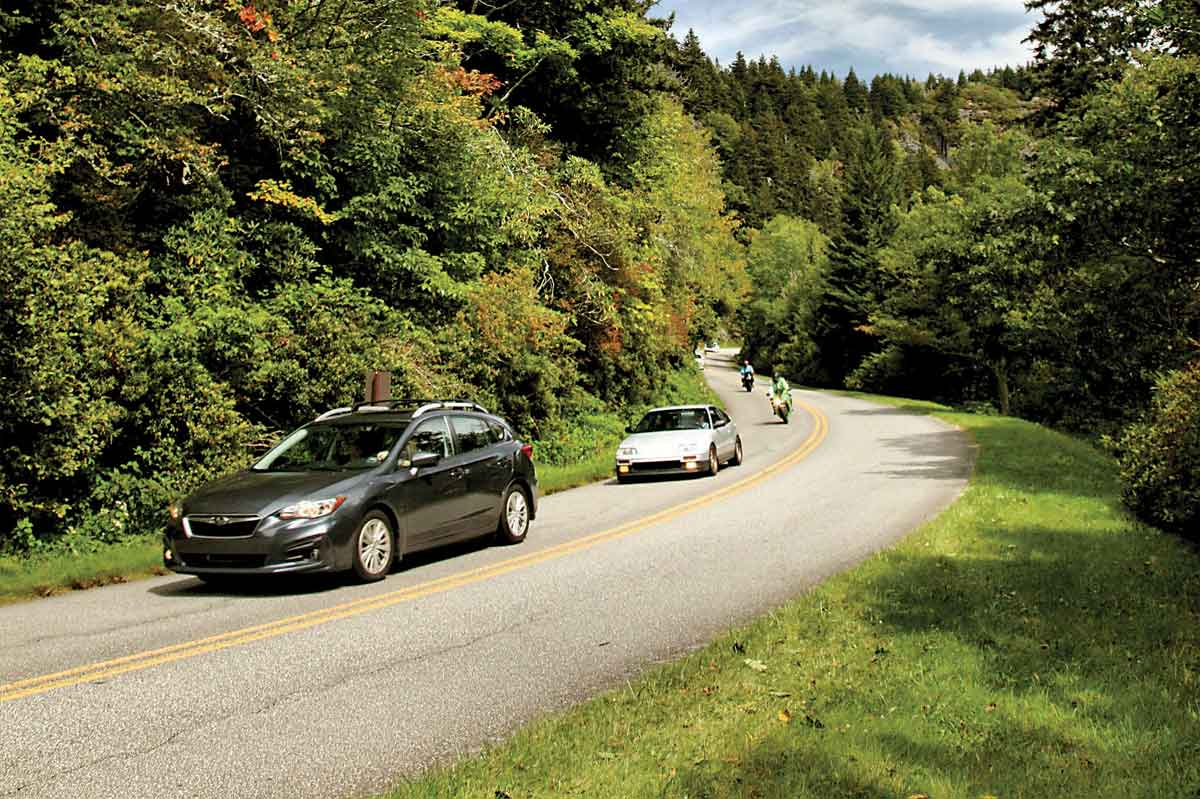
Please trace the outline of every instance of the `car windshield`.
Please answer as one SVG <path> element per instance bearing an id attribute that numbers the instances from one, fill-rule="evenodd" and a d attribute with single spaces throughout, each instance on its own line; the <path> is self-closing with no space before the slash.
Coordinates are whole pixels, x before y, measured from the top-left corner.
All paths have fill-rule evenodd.
<path id="1" fill-rule="evenodd" d="M 654 432 L 708 429 L 710 425 L 705 409 L 671 409 L 655 411 L 646 414 L 633 430 L 634 433 L 649 433 Z"/>
<path id="2" fill-rule="evenodd" d="M 278 472 L 366 470 L 378 466 L 386 460 L 392 448 L 404 432 L 406 425 L 357 424 L 310 425 L 294 432 L 252 466 L 252 470 Z"/>

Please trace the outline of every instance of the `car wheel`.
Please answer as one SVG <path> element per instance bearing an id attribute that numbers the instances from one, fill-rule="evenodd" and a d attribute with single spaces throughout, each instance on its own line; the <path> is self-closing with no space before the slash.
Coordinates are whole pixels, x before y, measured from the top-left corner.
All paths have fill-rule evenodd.
<path id="1" fill-rule="evenodd" d="M 497 537 L 501 543 L 514 544 L 523 541 L 527 535 L 530 518 L 528 498 L 523 488 L 517 483 L 509 486 L 504 495 L 501 507 L 501 514 L 497 532 Z"/>
<path id="2" fill-rule="evenodd" d="M 362 581 L 370 582 L 383 579 L 391 568 L 395 555 L 395 540 L 389 517 L 380 511 L 371 511 L 364 516 L 353 538 L 353 570 Z"/>
<path id="3" fill-rule="evenodd" d="M 735 446 L 733 458 L 731 460 L 732 465 L 739 466 L 742 464 L 744 459 L 743 454 L 743 446 L 739 435 L 735 440 Z"/>
<path id="4" fill-rule="evenodd" d="M 719 470 L 719 461 L 715 445 L 710 445 L 708 464 L 708 472 L 711 476 L 715 476 Z"/>

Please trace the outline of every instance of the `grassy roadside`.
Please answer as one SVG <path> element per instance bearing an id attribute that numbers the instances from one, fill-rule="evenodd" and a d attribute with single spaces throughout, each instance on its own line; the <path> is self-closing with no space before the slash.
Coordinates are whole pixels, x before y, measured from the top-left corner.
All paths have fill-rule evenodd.
<path id="1" fill-rule="evenodd" d="M 0 604 L 15 602 L 166 573 L 161 564 L 162 552 L 157 532 L 88 553 L 62 550 L 29 557 L 0 556 Z M 592 417 L 591 424 L 576 428 L 574 435 L 587 441 L 588 456 L 566 464 L 538 463 L 539 484 L 544 495 L 586 484 L 607 477 L 613 470 L 615 450 L 627 420 L 615 412 Z M 701 373 L 689 366 L 670 375 L 659 404 L 720 401 L 704 381 Z M 640 415 L 641 408 L 630 409 L 631 416 Z M 534 441 L 536 462 L 538 444 Z"/>
<path id="2" fill-rule="evenodd" d="M 420 797 L 691 797 L 1034 798 L 1100 796 L 1194 799 L 1200 790 L 1200 559 L 1176 540 L 1132 523 L 1121 510 L 1115 464 L 1086 444 L 1018 420 L 952 413 L 921 403 L 893 403 L 929 411 L 969 431 L 980 445 L 977 472 L 961 501 L 896 546 L 744 628 L 732 631 L 706 648 L 568 712 L 527 726 L 495 749 L 397 787 L 388 799 Z"/>

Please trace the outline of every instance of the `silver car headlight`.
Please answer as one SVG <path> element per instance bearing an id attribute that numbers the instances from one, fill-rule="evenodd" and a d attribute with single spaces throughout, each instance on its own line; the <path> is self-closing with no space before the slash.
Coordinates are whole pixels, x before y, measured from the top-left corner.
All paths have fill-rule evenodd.
<path id="1" fill-rule="evenodd" d="M 618 456 L 626 457 L 630 457 L 638 455 L 638 450 L 634 447 L 619 447 L 617 451 Z"/>
<path id="2" fill-rule="evenodd" d="M 339 508 L 346 498 L 344 495 L 330 498 L 318 500 L 308 500 L 290 505 L 279 511 L 277 515 L 283 520 L 296 519 L 315 519 L 330 515 Z"/>

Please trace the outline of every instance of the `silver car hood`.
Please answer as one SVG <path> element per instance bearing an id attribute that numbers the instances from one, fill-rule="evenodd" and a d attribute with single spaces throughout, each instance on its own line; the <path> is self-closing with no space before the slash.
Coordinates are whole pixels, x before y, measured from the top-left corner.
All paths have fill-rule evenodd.
<path id="1" fill-rule="evenodd" d="M 636 458 L 641 459 L 666 460 L 678 458 L 686 454 L 701 456 L 705 453 L 712 439 L 711 430 L 684 430 L 641 433 L 635 433 L 621 441 L 620 448 L 636 448 L 637 452 Z M 690 450 L 682 448 L 690 444 Z"/>

